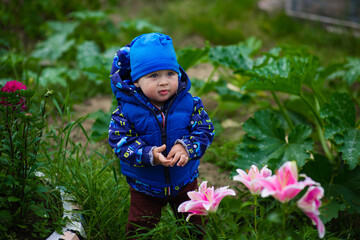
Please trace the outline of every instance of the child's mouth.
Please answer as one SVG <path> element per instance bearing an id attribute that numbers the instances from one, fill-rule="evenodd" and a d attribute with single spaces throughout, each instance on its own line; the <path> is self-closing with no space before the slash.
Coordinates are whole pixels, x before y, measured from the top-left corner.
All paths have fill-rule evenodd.
<path id="1" fill-rule="evenodd" d="M 158 92 L 161 94 L 159 95 L 167 95 L 169 91 L 167 90 L 162 90 Z"/>

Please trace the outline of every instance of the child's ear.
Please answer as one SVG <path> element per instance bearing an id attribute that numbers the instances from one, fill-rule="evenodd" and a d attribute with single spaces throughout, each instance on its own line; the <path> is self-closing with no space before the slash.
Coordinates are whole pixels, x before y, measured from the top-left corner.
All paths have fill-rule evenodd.
<path id="1" fill-rule="evenodd" d="M 138 82 L 138 81 L 134 83 L 135 86 L 139 88 L 140 86 Z"/>

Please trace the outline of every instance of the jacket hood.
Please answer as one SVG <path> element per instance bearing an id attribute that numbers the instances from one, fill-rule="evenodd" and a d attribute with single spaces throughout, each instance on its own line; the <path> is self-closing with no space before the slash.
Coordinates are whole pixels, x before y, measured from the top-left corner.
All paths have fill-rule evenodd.
<path id="1" fill-rule="evenodd" d="M 131 78 L 130 57 L 130 45 L 126 45 L 118 50 L 115 55 L 112 65 L 110 76 L 110 82 L 113 93 L 118 101 L 130 102 L 134 102 L 136 98 L 131 97 L 134 95 L 140 94 L 139 89 L 135 87 L 135 86 Z M 178 91 L 184 89 L 186 92 L 190 90 L 191 86 L 191 82 L 188 76 L 180 65 L 179 84 Z"/>

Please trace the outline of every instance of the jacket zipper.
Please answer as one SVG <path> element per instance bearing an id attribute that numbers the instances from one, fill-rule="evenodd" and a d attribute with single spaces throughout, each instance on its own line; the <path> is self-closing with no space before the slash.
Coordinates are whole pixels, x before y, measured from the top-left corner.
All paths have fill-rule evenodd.
<path id="1" fill-rule="evenodd" d="M 149 109 L 150 109 L 158 123 L 159 126 L 161 130 L 161 138 L 162 144 L 166 144 L 167 135 L 166 132 L 166 120 L 168 115 L 168 111 L 162 111 L 165 117 L 164 125 L 162 127 L 161 124 L 158 120 L 156 114 L 153 109 L 152 109 L 144 103 L 139 99 L 138 99 L 141 103 Z M 170 184 L 171 182 L 169 167 L 164 167 L 164 172 L 165 182 L 166 184 Z M 173 103 L 177 97 L 179 93 L 185 89 L 187 87 L 184 87 L 180 89 L 179 90 L 176 94 L 176 95 L 171 101 L 167 109 L 170 109 Z M 166 151 L 165 157 L 167 156 L 167 152 Z"/>
<path id="2" fill-rule="evenodd" d="M 179 93 L 185 89 L 185 87 L 183 87 L 177 92 L 175 96 L 171 101 L 168 107 L 167 106 L 167 111 L 165 111 L 163 112 L 165 116 L 165 123 L 163 128 L 162 129 L 162 141 L 163 145 L 164 143 L 166 144 L 167 135 L 166 132 L 166 122 L 168 115 L 168 111 L 171 107 L 173 103 L 177 97 Z M 165 178 L 165 182 L 166 184 L 170 184 L 171 182 L 169 167 L 165 167 L 164 170 Z"/>

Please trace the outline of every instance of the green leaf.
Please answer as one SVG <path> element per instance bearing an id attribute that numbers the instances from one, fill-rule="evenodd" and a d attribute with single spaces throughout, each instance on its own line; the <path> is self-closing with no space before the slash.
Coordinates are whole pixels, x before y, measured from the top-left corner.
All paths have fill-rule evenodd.
<path id="1" fill-rule="evenodd" d="M 339 141 L 340 140 L 335 141 L 338 142 L 336 143 L 343 142 L 343 144 L 338 146 L 338 150 L 343 153 L 343 159 L 346 160 L 350 167 L 350 169 L 353 169 L 359 164 L 360 160 L 360 130 L 352 128 L 352 129 L 347 130 L 344 134 L 343 138 Z"/>
<path id="2" fill-rule="evenodd" d="M 354 83 L 355 81 L 360 79 L 360 58 L 349 58 L 351 57 L 347 58 L 347 63 L 345 66 L 346 72 L 344 76 L 345 81 L 350 85 Z"/>
<path id="3" fill-rule="evenodd" d="M 328 139 L 333 138 L 337 134 L 341 134 L 348 128 L 354 126 L 355 122 L 355 108 L 353 104 L 349 95 L 345 93 L 338 93 L 336 92 L 331 95 L 330 102 L 324 104 L 321 108 L 320 113 L 320 117 L 324 119 L 326 123 L 325 136 Z"/>
<path id="4" fill-rule="evenodd" d="M 60 67 L 56 68 L 45 68 L 42 72 L 39 78 L 39 84 L 43 86 L 48 86 L 51 84 L 56 85 L 60 85 L 64 87 L 67 85 L 66 81 L 62 75 L 63 75 L 67 72 L 67 68 L 63 67 Z"/>
<path id="5" fill-rule="evenodd" d="M 333 199 L 329 201 L 329 203 L 319 209 L 320 211 L 321 220 L 322 219 L 324 224 L 325 224 L 331 220 L 334 219 L 338 218 L 340 212 L 346 209 L 346 204 L 337 200 Z"/>
<path id="6" fill-rule="evenodd" d="M 53 31 L 57 33 L 61 33 L 67 36 L 73 33 L 75 29 L 79 24 L 78 22 L 68 22 L 52 21 L 48 21 L 47 23 L 48 27 L 52 29 Z"/>
<path id="7" fill-rule="evenodd" d="M 188 48 L 180 50 L 177 54 L 177 58 L 178 62 L 180 65 L 185 71 L 196 64 L 197 62 L 207 55 L 209 51 L 209 47 L 207 46 L 201 49 L 197 48 Z"/>
<path id="8" fill-rule="evenodd" d="M 67 51 L 74 45 L 75 41 L 71 40 L 67 41 L 67 33 L 57 33 L 48 38 L 46 41 L 38 43 L 35 50 L 33 51 L 32 56 L 36 58 L 44 59 L 48 59 L 52 61 L 54 61 L 58 59 Z"/>
<path id="9" fill-rule="evenodd" d="M 244 89 L 249 90 L 261 90 L 278 91 L 298 95 L 300 94 L 301 86 L 302 82 L 297 78 L 291 78 L 290 69 L 293 67 L 289 59 L 285 58 L 281 58 L 276 60 L 270 58 L 267 64 L 259 68 L 256 67 L 253 69 L 246 71 L 243 75 L 250 77 L 247 83 L 243 87 Z"/>
<path id="10" fill-rule="evenodd" d="M 307 85 L 312 89 L 319 89 L 323 84 L 322 80 L 318 77 L 319 62 L 318 58 L 305 52 L 291 51 L 277 48 L 272 50 L 255 60 L 254 66 L 250 69 L 244 69 L 238 73 L 249 78 L 247 78 L 245 82 L 242 83 L 244 89 L 249 90 L 261 90 L 278 91 L 300 96 L 303 85 Z M 283 56 L 279 56 L 281 52 Z"/>
<path id="11" fill-rule="evenodd" d="M 325 193 L 324 194 L 323 204 L 325 205 L 321 210 L 323 218 L 326 222 L 337 217 L 339 212 L 347 208 L 349 209 L 350 213 L 354 213 L 355 211 L 360 212 L 360 166 L 352 170 L 345 164 L 341 169 L 334 173 L 333 167 L 327 158 L 324 156 L 316 154 L 314 156 L 314 160 L 308 161 L 302 169 L 301 172 L 312 178 L 314 181 L 319 182 L 324 189 Z"/>
<path id="12" fill-rule="evenodd" d="M 301 170 L 301 173 L 305 173 L 307 176 L 311 177 L 314 181 L 318 182 L 323 186 L 329 183 L 331 179 L 333 171 L 333 168 L 331 164 L 328 159 L 324 156 L 317 154 L 315 154 L 313 159 L 309 161 L 305 164 Z M 326 187 L 324 191 L 327 191 Z M 318 170 L 321 169 L 321 171 Z"/>
<path id="13" fill-rule="evenodd" d="M 241 43 L 237 45 L 223 46 L 217 46 L 213 48 L 211 48 L 209 53 L 209 57 L 211 61 L 217 64 L 219 64 L 234 70 L 248 70 L 252 68 L 254 63 L 253 62 L 250 57 L 250 56 L 253 51 L 250 47 L 246 46 L 242 43 Z"/>
<path id="14" fill-rule="evenodd" d="M 114 55 L 119 49 L 120 48 L 116 46 L 112 46 L 114 47 L 111 47 L 107 49 L 103 52 L 102 57 L 104 62 L 108 63 L 113 61 Z"/>
<path id="15" fill-rule="evenodd" d="M 271 213 L 266 217 L 266 221 L 272 222 L 273 223 L 280 224 L 282 223 L 281 216 L 277 211 L 275 211 Z"/>
<path id="16" fill-rule="evenodd" d="M 345 64 L 340 68 L 339 69 L 328 76 L 328 79 L 333 79 L 340 78 L 347 82 L 348 85 L 351 85 L 356 81 L 360 79 L 360 58 L 354 58 L 348 57 Z"/>
<path id="17" fill-rule="evenodd" d="M 334 183 L 329 186 L 329 194 L 339 199 L 343 199 L 343 200 L 349 208 L 349 213 L 356 213 L 354 212 L 360 213 L 360 168 L 359 166 L 353 169 L 349 169 L 347 165 L 343 165 L 345 166 L 340 170 L 338 175 L 334 178 Z"/>
<path id="18" fill-rule="evenodd" d="M 6 210 L 0 210 L 0 222 L 3 223 L 8 223 L 12 222 L 12 216 L 11 212 L 10 212 Z"/>
<path id="19" fill-rule="evenodd" d="M 21 199 L 17 197 L 13 196 L 9 196 L 11 197 L 7 197 L 7 200 L 10 202 L 19 202 Z"/>
<path id="20" fill-rule="evenodd" d="M 91 129 L 91 133 L 90 136 L 92 140 L 98 141 L 106 138 L 108 134 L 108 125 L 107 127 L 110 117 L 111 119 L 111 114 L 109 113 L 105 113 L 101 110 L 93 114 L 97 117 L 94 118 L 96 119 Z"/>
<path id="21" fill-rule="evenodd" d="M 77 54 L 76 58 L 78 65 L 81 69 L 85 69 L 90 68 L 96 66 L 101 66 L 102 64 L 102 59 L 101 59 L 99 47 L 97 46 L 95 42 L 91 41 L 87 41 L 82 44 L 77 46 Z"/>
<path id="22" fill-rule="evenodd" d="M 343 153 L 343 159 L 350 165 L 350 169 L 354 169 L 359 163 L 360 159 L 360 130 L 356 128 L 355 124 L 356 116 L 355 106 L 350 97 L 347 93 L 336 93 L 331 94 L 330 102 L 323 105 L 320 111 L 320 117 L 325 120 L 325 137 L 332 140 L 336 145 L 339 151 Z"/>
<path id="23" fill-rule="evenodd" d="M 260 166 L 267 164 L 273 169 L 280 167 L 284 162 L 295 160 L 300 168 L 305 164 L 305 160 L 310 158 L 309 152 L 313 147 L 313 140 L 309 137 L 312 131 L 311 128 L 305 125 L 298 125 L 290 132 L 288 137 L 286 140 L 285 131 L 281 125 L 277 115 L 268 110 L 262 110 L 255 113 L 253 118 L 248 119 L 243 125 L 243 129 L 247 132 L 242 143 L 239 146 L 238 152 L 240 156 L 234 164 L 237 168 L 248 169 L 253 164 Z"/>
<path id="24" fill-rule="evenodd" d="M 237 91 L 232 90 L 228 88 L 226 82 L 222 80 L 218 80 L 216 85 L 215 88 L 215 92 L 218 93 L 222 101 L 227 101 L 240 102 L 244 100 L 247 96 L 244 95 Z M 222 85 L 219 84 L 223 83 L 222 84 Z"/>
<path id="25" fill-rule="evenodd" d="M 285 101 L 284 105 L 286 109 L 290 111 L 290 113 L 296 113 L 296 117 L 292 118 L 292 121 L 294 121 L 294 123 L 301 121 L 302 122 L 306 122 L 310 121 L 312 122 L 316 121 L 316 120 L 308 105 L 299 97 L 293 95 L 290 99 Z M 313 94 L 309 95 L 305 93 L 303 97 L 309 100 L 309 102 L 314 103 L 315 101 L 314 96 Z"/>
<path id="26" fill-rule="evenodd" d="M 257 37 L 250 37 L 246 39 L 244 43 L 244 47 L 245 46 L 251 49 L 252 49 L 252 54 L 256 53 L 260 49 L 262 45 L 262 41 L 261 40 L 256 38 Z"/>
<path id="27" fill-rule="evenodd" d="M 43 185 L 38 184 L 38 186 L 37 184 L 34 190 L 36 192 L 41 193 L 49 191 L 48 187 L 46 187 Z"/>
<path id="28" fill-rule="evenodd" d="M 120 26 L 122 31 L 127 32 L 138 32 L 136 33 L 143 32 L 161 32 L 163 31 L 161 27 L 152 24 L 146 20 L 140 19 L 135 19 L 137 20 L 132 20 L 124 22 L 121 22 Z"/>
<path id="29" fill-rule="evenodd" d="M 79 11 L 70 13 L 69 16 L 76 18 L 80 20 L 90 20 L 97 21 L 102 20 L 107 18 L 105 17 L 107 17 L 105 13 L 101 11 L 94 11 L 86 10 L 84 11 Z"/>

